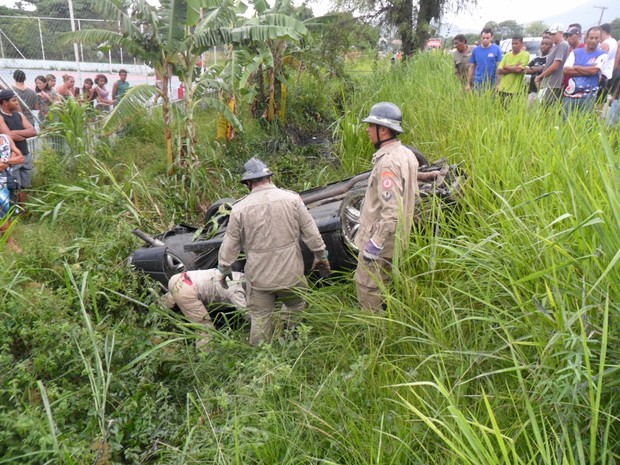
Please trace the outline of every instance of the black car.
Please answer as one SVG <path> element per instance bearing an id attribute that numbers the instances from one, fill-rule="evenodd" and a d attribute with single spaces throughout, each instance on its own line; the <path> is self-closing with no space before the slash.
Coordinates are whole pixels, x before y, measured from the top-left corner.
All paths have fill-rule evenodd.
<path id="1" fill-rule="evenodd" d="M 200 228 L 181 224 L 155 237 L 138 230 L 132 232 L 146 243 L 133 252 L 128 261 L 134 269 L 142 272 L 159 282 L 165 290 L 171 275 L 187 270 L 217 268 L 218 252 L 225 235 L 230 209 L 234 199 L 225 198 L 214 202 L 205 214 L 205 224 Z M 359 227 L 359 220 L 370 170 L 355 176 L 321 187 L 301 192 L 301 197 L 315 221 L 326 245 L 332 270 L 354 269 L 357 253 L 354 239 Z M 462 185 L 466 177 L 459 166 L 447 164 L 443 159 L 429 165 L 423 156 L 416 151 L 420 164 L 418 185 L 420 194 L 416 206 L 416 221 L 424 221 L 425 211 L 429 209 L 431 198 L 440 199 L 442 207 L 448 207 L 455 204 L 461 193 Z M 310 273 L 313 256 L 302 242 L 306 274 Z M 233 267 L 237 271 L 243 271 L 244 262 L 241 258 Z"/>

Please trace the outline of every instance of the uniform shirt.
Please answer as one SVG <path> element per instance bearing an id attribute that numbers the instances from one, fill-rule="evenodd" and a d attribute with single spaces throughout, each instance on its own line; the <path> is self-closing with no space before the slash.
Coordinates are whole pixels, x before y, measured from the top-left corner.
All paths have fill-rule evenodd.
<path id="1" fill-rule="evenodd" d="M 468 45 L 466 51 L 462 53 L 457 50 L 453 50 L 453 57 L 455 73 L 458 78 L 465 82 L 467 79 L 468 73 L 469 61 L 472 51 Z"/>
<path id="2" fill-rule="evenodd" d="M 569 44 L 563 40 L 553 47 L 547 58 L 547 61 L 543 72 L 547 70 L 555 61 L 560 61 L 560 66 L 551 74 L 543 78 L 541 88 L 561 88 L 563 77 L 563 70 L 564 64 L 569 54 Z"/>
<path id="3" fill-rule="evenodd" d="M 209 269 L 207 270 L 201 270 L 187 271 L 185 273 L 195 287 L 198 298 L 206 305 L 217 303 L 231 305 L 238 309 L 246 307 L 246 293 L 243 284 L 244 275 L 238 272 L 233 272 L 233 281 L 228 281 L 228 289 L 223 287 L 220 280 L 221 275 L 217 269 Z"/>
<path id="4" fill-rule="evenodd" d="M 502 60 L 502 53 L 500 48 L 494 44 L 490 44 L 488 48 L 484 48 L 480 45 L 473 49 L 469 62 L 475 64 L 473 82 L 477 84 L 487 84 L 494 85 L 496 78 L 496 70 L 497 64 Z"/>
<path id="5" fill-rule="evenodd" d="M 359 228 L 355 241 L 356 246 L 362 251 L 371 239 L 377 246 L 382 247 L 381 257 L 392 258 L 394 247 L 394 239 L 398 222 L 402 222 L 400 231 L 403 244 L 407 242 L 414 212 L 417 189 L 417 181 L 418 161 L 411 151 L 396 140 L 381 147 L 373 157 L 373 168 L 370 175 L 362 209 Z"/>
<path id="6" fill-rule="evenodd" d="M 564 91 L 564 96 L 572 98 L 581 98 L 588 94 L 597 93 L 599 86 L 599 80 L 600 72 L 607 59 L 607 54 L 598 48 L 591 52 L 587 52 L 585 48 L 573 50 L 566 61 L 565 67 L 581 66 L 586 67 L 597 67 L 600 71 L 593 75 L 581 76 L 574 76 L 569 78 L 567 87 Z"/>
<path id="7" fill-rule="evenodd" d="M 260 290 L 278 290 L 289 289 L 305 283 L 303 258 L 300 243 L 300 238 L 317 257 L 321 257 L 326 247 L 315 222 L 297 193 L 280 189 L 271 183 L 253 188 L 251 193 L 233 204 L 225 236 L 219 251 L 218 261 L 221 268 L 231 267 L 243 248 L 246 255 L 245 276 L 253 288 Z"/>
<path id="8" fill-rule="evenodd" d="M 512 94 L 524 91 L 524 74 L 510 73 L 511 74 L 502 75 L 499 85 L 499 91 Z M 511 52 L 505 54 L 502 59 L 497 69 L 502 69 L 506 66 L 515 66 L 520 65 L 525 70 L 526 67 L 529 60 L 529 53 L 524 50 L 515 55 Z"/>

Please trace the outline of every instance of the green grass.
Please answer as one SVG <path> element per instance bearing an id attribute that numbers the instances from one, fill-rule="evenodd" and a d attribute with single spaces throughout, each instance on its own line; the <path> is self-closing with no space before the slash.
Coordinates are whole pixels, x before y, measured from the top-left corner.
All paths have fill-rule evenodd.
<path id="1" fill-rule="evenodd" d="M 319 99 L 317 84 L 301 77 L 289 94 L 318 96 L 299 100 L 292 122 L 299 126 L 312 114 L 335 115 L 324 124 L 338 138 L 327 154 L 299 146 L 289 128 L 268 128 L 257 122 L 243 121 L 247 130 L 224 149 L 202 138 L 197 165 L 169 179 L 165 174 L 164 152 L 157 123 L 142 120 L 95 156 L 64 160 L 48 155 L 41 159 L 28 217 L 17 220 L 13 233 L 26 252 L 19 257 L 2 250 L 0 341 L 0 464 L 78 463 L 361 464 L 615 464 L 620 460 L 619 345 L 620 254 L 619 131 L 603 128 L 596 120 L 573 118 L 563 124 L 558 113 L 539 108 L 530 111 L 519 101 L 504 109 L 492 95 L 466 95 L 452 77 L 450 58 L 423 54 L 403 66 L 361 64 L 346 82 L 330 83 Z M 463 165 L 470 177 L 460 208 L 437 218 L 437 226 L 418 229 L 397 261 L 384 318 L 361 313 L 356 306 L 351 273 L 342 273 L 333 285 L 309 291 L 304 325 L 297 340 L 284 335 L 257 350 L 247 345 L 247 328 L 220 331 L 208 356 L 194 353 L 195 327 L 161 306 L 156 284 L 143 281 L 126 269 L 124 259 L 138 244 L 128 231 L 135 227 L 154 232 L 181 221 L 199 224 L 202 209 L 218 197 L 243 195 L 237 179 L 241 164 L 252 155 L 262 157 L 274 168 L 276 184 L 296 190 L 318 185 L 368 168 L 373 151 L 360 122 L 374 102 L 391 100 L 404 110 L 404 142 L 416 145 L 431 159 L 444 158 Z M 199 134 L 212 133 L 209 115 L 200 115 Z M 308 126 L 313 131 L 322 129 L 315 119 Z"/>

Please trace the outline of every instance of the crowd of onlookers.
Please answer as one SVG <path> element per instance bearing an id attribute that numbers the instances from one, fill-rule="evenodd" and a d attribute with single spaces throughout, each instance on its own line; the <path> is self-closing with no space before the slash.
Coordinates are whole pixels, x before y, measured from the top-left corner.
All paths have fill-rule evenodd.
<path id="1" fill-rule="evenodd" d="M 455 36 L 453 43 L 455 49 L 453 53 L 455 74 L 461 80 L 466 91 L 495 90 L 504 102 L 526 94 L 530 106 L 537 102 L 544 105 L 562 104 L 564 118 L 574 112 L 588 113 L 599 110 L 608 126 L 616 125 L 620 118 L 620 107 L 618 103 L 620 88 L 620 57 L 617 40 L 612 37 L 610 23 L 592 27 L 583 33 L 580 23 L 573 23 L 566 28 L 561 24 L 555 24 L 543 33 L 540 46 L 540 54 L 532 59 L 525 49 L 522 36 L 512 36 L 511 51 L 503 54 L 498 43 L 493 43 L 493 30 L 485 28 L 480 35 L 480 43 L 474 47 L 469 46 L 464 35 Z M 525 79 L 529 75 L 529 84 Z"/>
<path id="2" fill-rule="evenodd" d="M 10 234 L 12 215 L 23 210 L 26 200 L 26 191 L 30 186 L 33 162 L 28 140 L 37 136 L 38 129 L 45 126 L 51 108 L 63 100 L 74 99 L 87 105 L 91 105 L 101 111 L 109 111 L 123 96 L 128 91 L 127 71 L 119 70 L 119 79 L 110 90 L 106 87 L 108 80 L 104 74 L 98 74 L 94 80 L 86 77 L 81 88 L 76 86 L 74 77 L 68 74 L 62 76 L 63 84 L 56 86 L 56 77 L 52 74 L 36 76 L 33 90 L 25 85 L 26 75 L 22 70 L 16 70 L 13 74 L 15 84 L 9 88 L 0 88 L 0 232 L 9 247 L 17 252 L 22 251 Z"/>
<path id="3" fill-rule="evenodd" d="M 33 126 L 39 124 L 44 127 L 51 106 L 55 103 L 60 102 L 65 99 L 75 99 L 81 102 L 90 104 L 102 111 L 109 111 L 112 107 L 125 93 L 129 87 L 126 70 L 122 69 L 119 72 L 119 80 L 114 83 L 112 89 L 107 89 L 108 79 L 104 74 L 97 74 L 94 79 L 88 78 L 84 79 L 81 87 L 77 86 L 74 76 L 67 74 L 62 75 L 62 84 L 57 85 L 57 79 L 53 74 L 39 75 L 35 79 L 33 88 L 26 87 L 26 74 L 21 70 L 16 70 L 13 74 L 15 83 L 11 88 L 17 96 L 22 111 Z M 38 112 L 38 119 L 34 116 L 33 111 Z"/>

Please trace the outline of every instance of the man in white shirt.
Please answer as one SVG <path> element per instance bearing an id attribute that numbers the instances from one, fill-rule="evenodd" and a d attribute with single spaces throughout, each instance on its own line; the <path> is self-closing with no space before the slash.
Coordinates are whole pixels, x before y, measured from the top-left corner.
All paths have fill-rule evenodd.
<path id="1" fill-rule="evenodd" d="M 616 39 L 613 38 L 611 34 L 611 26 L 608 22 L 600 26 L 601 32 L 601 40 L 600 47 L 607 55 L 607 60 L 606 62 L 601 70 L 602 74 L 600 91 L 599 92 L 599 100 L 603 100 L 607 95 L 611 88 L 611 84 L 618 47 Z"/>

